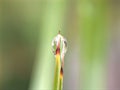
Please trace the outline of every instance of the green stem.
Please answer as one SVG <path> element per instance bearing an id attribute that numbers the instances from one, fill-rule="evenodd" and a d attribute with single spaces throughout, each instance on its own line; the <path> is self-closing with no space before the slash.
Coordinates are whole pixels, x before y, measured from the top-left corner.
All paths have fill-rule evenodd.
<path id="1" fill-rule="evenodd" d="M 60 55 L 56 55 L 56 63 L 55 70 L 55 74 L 54 78 L 55 76 L 54 81 L 54 89 L 52 90 L 59 90 L 60 77 L 59 79 L 60 75 L 60 65 L 61 67 L 60 62 Z"/>
<path id="2" fill-rule="evenodd" d="M 60 78 L 59 78 L 60 79 L 60 83 L 59 83 L 59 90 L 62 90 L 63 89 L 63 73 L 61 73 L 61 71 L 60 71 Z M 61 67 L 61 70 L 62 70 L 62 67 Z M 63 72 L 63 71 L 62 72 Z"/>

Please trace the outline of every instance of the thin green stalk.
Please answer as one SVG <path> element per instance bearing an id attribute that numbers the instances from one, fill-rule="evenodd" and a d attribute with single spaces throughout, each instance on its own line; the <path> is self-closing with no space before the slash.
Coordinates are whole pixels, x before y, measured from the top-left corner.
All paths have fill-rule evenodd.
<path id="1" fill-rule="evenodd" d="M 55 69 L 54 84 L 54 89 L 52 90 L 62 90 L 63 88 L 63 74 L 64 60 L 64 56 L 66 52 L 67 48 L 66 50 L 67 43 L 65 39 L 60 35 L 60 31 L 58 35 L 56 36 L 58 37 L 55 37 L 52 43 L 53 49 L 54 55 L 55 53 L 56 63 Z"/>
<path id="2" fill-rule="evenodd" d="M 56 55 L 56 63 L 55 70 L 55 74 L 54 78 L 55 76 L 54 81 L 54 90 L 58 90 L 59 89 L 59 85 L 60 79 L 59 80 L 60 74 L 60 65 L 61 67 L 60 62 L 60 55 Z"/>
<path id="3" fill-rule="evenodd" d="M 60 75 L 60 81 L 59 86 L 59 90 L 62 90 L 63 86 L 63 68 L 61 66 Z"/>

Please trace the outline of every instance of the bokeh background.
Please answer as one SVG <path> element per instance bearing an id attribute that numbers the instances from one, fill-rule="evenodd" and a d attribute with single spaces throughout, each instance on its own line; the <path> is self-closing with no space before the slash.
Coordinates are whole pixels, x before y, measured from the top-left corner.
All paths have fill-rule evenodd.
<path id="1" fill-rule="evenodd" d="M 54 70 L 55 64 L 55 60 L 54 56 L 52 52 L 51 41 L 57 34 L 60 29 L 62 35 L 67 38 L 68 44 L 68 50 L 65 58 L 64 77 L 64 81 L 63 90 L 120 90 L 120 0 L 0 0 L 0 90 L 52 90 L 53 86 Z"/>

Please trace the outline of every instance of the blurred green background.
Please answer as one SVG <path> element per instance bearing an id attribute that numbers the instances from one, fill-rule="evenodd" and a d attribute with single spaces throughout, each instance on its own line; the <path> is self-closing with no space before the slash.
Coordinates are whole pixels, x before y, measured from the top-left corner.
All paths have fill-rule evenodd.
<path id="1" fill-rule="evenodd" d="M 52 52 L 51 41 L 57 34 L 60 29 L 62 35 L 67 38 L 68 44 L 68 50 L 65 58 L 64 77 L 64 81 L 63 90 L 113 90 L 120 89 L 120 39 L 120 0 L 0 0 L 0 90 L 52 90 L 53 86 L 54 70 L 55 64 L 55 60 L 54 56 Z"/>

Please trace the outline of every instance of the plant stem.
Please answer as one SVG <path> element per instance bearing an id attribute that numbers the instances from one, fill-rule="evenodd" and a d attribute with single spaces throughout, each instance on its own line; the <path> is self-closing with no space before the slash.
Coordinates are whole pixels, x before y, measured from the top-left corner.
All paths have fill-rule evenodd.
<path id="1" fill-rule="evenodd" d="M 61 66 L 60 75 L 60 79 L 59 90 L 62 90 L 63 86 L 63 68 Z"/>
<path id="2" fill-rule="evenodd" d="M 56 55 L 56 61 L 55 72 L 54 85 L 54 90 L 58 90 L 59 89 L 60 77 L 59 79 L 60 75 L 60 66 L 61 68 L 60 61 L 60 55 L 58 55 L 60 54 Z"/>
<path id="3" fill-rule="evenodd" d="M 56 38 L 54 38 L 52 42 L 53 50 L 55 51 L 53 51 L 55 55 L 56 61 L 55 71 L 55 75 L 54 78 L 55 76 L 54 81 L 54 90 L 62 90 L 63 88 L 63 74 L 64 60 L 64 56 L 66 52 L 67 48 L 67 43 L 66 39 L 62 38 L 64 37 L 60 35 L 60 32 L 59 32 Z M 61 46 L 62 44 L 62 48 Z"/>

